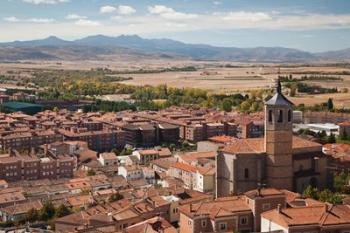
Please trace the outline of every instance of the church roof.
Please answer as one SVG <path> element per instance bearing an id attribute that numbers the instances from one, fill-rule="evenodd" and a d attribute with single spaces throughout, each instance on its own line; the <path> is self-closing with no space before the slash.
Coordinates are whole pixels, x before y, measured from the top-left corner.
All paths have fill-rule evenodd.
<path id="1" fill-rule="evenodd" d="M 295 105 L 285 97 L 282 93 L 282 88 L 280 80 L 278 78 L 276 88 L 276 94 L 264 104 L 269 105 L 285 105 L 290 106 Z"/>
<path id="2" fill-rule="evenodd" d="M 240 139 L 235 141 L 235 142 L 224 147 L 221 151 L 225 153 L 234 154 L 259 154 L 264 153 L 266 152 L 264 147 L 265 141 L 264 143 L 264 138 L 249 138 L 247 139 Z M 314 148 L 318 149 L 321 145 L 318 143 L 307 140 L 299 137 L 293 136 L 293 140 L 292 145 L 293 151 L 298 153 L 302 152 L 303 149 L 310 148 Z"/>
<path id="3" fill-rule="evenodd" d="M 290 106 L 295 105 L 290 101 L 281 93 L 276 93 L 276 94 L 264 104 L 269 105 L 286 105 Z"/>

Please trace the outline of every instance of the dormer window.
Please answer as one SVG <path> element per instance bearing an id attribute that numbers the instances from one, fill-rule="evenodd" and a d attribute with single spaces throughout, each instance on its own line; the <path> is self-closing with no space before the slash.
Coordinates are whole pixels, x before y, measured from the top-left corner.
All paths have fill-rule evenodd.
<path id="1" fill-rule="evenodd" d="M 281 123 L 283 122 L 283 110 L 278 110 L 278 122 Z"/>

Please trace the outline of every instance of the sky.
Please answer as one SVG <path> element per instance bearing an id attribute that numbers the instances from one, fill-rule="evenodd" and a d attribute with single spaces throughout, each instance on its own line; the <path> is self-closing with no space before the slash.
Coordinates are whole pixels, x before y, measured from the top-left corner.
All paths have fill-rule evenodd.
<path id="1" fill-rule="evenodd" d="M 0 41 L 28 40 L 56 36 L 69 41 L 91 35 L 101 34 L 111 36 L 127 35 L 136 34 L 146 38 L 168 38 L 190 43 L 200 43 L 218 46 L 237 47 L 279 46 L 299 49 L 312 52 L 317 52 L 350 48 L 350 0 L 0 0 Z"/>

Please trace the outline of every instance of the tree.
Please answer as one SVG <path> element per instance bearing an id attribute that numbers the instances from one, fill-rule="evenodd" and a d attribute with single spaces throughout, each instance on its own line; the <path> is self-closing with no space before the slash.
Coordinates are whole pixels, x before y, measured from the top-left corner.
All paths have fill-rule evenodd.
<path id="1" fill-rule="evenodd" d="M 230 112 L 232 109 L 232 103 L 230 99 L 226 98 L 222 101 L 222 109 L 226 112 Z"/>
<path id="2" fill-rule="evenodd" d="M 315 188 L 310 185 L 304 190 L 303 195 L 304 197 L 309 198 L 315 199 L 318 200 L 319 196 L 318 197 L 318 192 L 317 188 Z"/>
<path id="3" fill-rule="evenodd" d="M 327 143 L 336 143 L 336 138 L 334 134 L 332 133 L 331 132 L 330 136 L 327 137 Z"/>
<path id="4" fill-rule="evenodd" d="M 333 101 L 332 98 L 329 98 L 327 102 L 327 107 L 329 111 L 334 109 Z"/>
<path id="5" fill-rule="evenodd" d="M 325 189 L 319 193 L 319 200 L 323 202 L 327 202 L 333 204 L 338 204 L 342 203 L 342 198 L 340 194 L 338 193 L 334 193 L 329 190 L 330 189 Z"/>
<path id="6" fill-rule="evenodd" d="M 108 201 L 111 202 L 117 201 L 122 199 L 125 197 L 123 195 L 118 192 L 113 194 L 109 197 Z"/>
<path id="7" fill-rule="evenodd" d="M 341 140 L 348 140 L 349 139 L 347 133 L 345 129 L 341 134 L 340 137 Z"/>
<path id="8" fill-rule="evenodd" d="M 40 219 L 46 221 L 54 217 L 55 213 L 55 208 L 52 202 L 48 201 L 46 202 L 45 202 L 41 210 L 40 211 Z"/>
<path id="9" fill-rule="evenodd" d="M 37 209 L 33 208 L 32 208 L 26 213 L 26 217 L 27 221 L 32 222 L 34 222 L 38 220 L 39 218 L 39 211 Z"/>
<path id="10" fill-rule="evenodd" d="M 334 176 L 333 180 L 334 185 L 334 189 L 339 192 L 342 192 L 340 191 L 344 190 L 344 188 L 347 184 L 348 186 L 349 178 L 350 180 L 349 174 L 343 171 L 342 172 Z"/>
<path id="11" fill-rule="evenodd" d="M 71 214 L 72 212 L 68 207 L 63 204 L 61 204 L 56 210 L 55 216 L 57 217 L 61 217 Z"/>
<path id="12" fill-rule="evenodd" d="M 91 169 L 90 168 L 87 172 L 88 177 L 89 176 L 93 176 L 96 175 L 96 174 L 95 170 Z"/>
<path id="13" fill-rule="evenodd" d="M 248 112 L 250 108 L 251 105 L 249 101 L 247 100 L 243 102 L 242 102 L 240 106 L 240 110 L 244 112 Z"/>

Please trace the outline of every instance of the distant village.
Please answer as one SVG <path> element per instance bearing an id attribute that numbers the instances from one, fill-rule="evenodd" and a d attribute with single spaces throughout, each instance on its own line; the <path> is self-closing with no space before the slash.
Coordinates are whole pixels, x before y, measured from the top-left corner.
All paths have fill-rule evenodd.
<path id="1" fill-rule="evenodd" d="M 350 114 L 329 112 L 309 112 L 293 111 L 293 104 L 281 92 L 281 84 L 277 81 L 275 95 L 265 102 L 265 111 L 248 114 L 237 112 L 228 112 L 192 106 L 184 107 L 171 107 L 158 111 L 86 112 L 61 108 L 45 111 L 40 104 L 29 103 L 35 96 L 17 92 L 11 96 L 1 93 L 0 101 L 7 109 L 7 113 L 0 113 L 0 232 L 45 232 L 123 232 L 127 233 L 142 232 L 182 233 L 217 232 L 329 232 L 350 233 L 350 186 L 348 174 L 350 170 Z M 335 194 L 337 186 L 342 191 Z"/>

